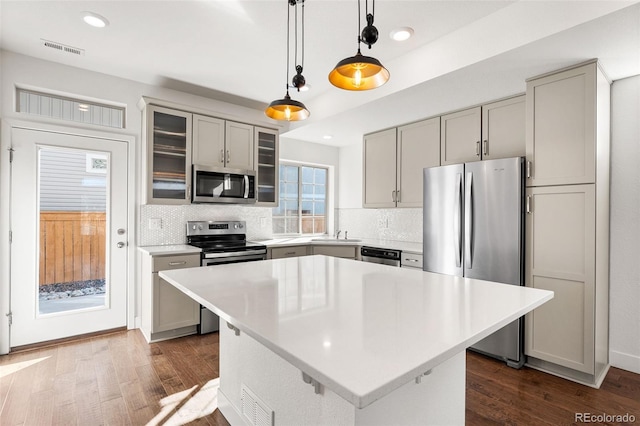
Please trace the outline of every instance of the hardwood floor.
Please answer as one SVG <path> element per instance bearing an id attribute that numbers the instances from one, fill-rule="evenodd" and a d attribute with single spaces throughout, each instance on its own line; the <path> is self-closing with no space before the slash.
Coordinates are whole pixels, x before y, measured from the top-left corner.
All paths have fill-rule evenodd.
<path id="1" fill-rule="evenodd" d="M 0 425 L 97 425 L 102 424 L 125 425 L 174 425 L 187 423 L 199 425 L 228 425 L 223 416 L 208 403 L 213 397 L 208 392 L 215 389 L 218 372 L 218 333 L 201 336 L 192 336 L 148 345 L 138 330 L 131 330 L 0 356 Z M 599 391 L 530 369 L 514 370 L 502 363 L 471 352 L 467 356 L 466 425 L 562 425 L 577 424 L 575 413 L 618 415 L 634 415 L 636 424 L 640 424 L 640 375 L 612 368 Z M 622 424 L 613 421 L 596 424 Z"/>

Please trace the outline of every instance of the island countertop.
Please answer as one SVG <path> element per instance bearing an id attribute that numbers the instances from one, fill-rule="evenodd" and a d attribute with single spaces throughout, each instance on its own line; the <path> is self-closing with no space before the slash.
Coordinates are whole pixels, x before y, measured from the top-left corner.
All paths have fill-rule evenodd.
<path id="1" fill-rule="evenodd" d="M 428 371 L 524 314 L 554 297 L 550 291 L 501 284 L 325 256 L 302 257 L 223 265 L 160 272 L 160 276 L 240 330 L 250 336 L 317 381 L 359 408 L 364 407 Z"/>

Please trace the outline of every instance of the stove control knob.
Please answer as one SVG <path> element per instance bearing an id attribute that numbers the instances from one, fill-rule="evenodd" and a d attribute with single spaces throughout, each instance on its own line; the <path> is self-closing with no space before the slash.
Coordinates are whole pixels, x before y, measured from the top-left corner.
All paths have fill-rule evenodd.
<path id="1" fill-rule="evenodd" d="M 234 224 L 234 229 L 238 229 L 238 224 Z"/>
<path id="2" fill-rule="evenodd" d="M 239 224 L 239 228 L 242 229 L 243 228 L 243 224 Z"/>
<path id="3" fill-rule="evenodd" d="M 201 230 L 203 230 L 203 226 L 202 225 L 198 225 L 198 229 Z"/>

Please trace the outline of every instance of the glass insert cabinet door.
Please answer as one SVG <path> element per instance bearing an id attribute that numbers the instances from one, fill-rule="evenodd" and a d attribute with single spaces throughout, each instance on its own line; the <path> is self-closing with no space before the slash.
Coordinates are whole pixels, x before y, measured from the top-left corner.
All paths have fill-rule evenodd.
<path id="1" fill-rule="evenodd" d="M 176 204 L 185 204 L 189 202 L 191 197 L 191 148 L 192 114 L 151 105 L 147 108 L 148 120 L 147 138 L 149 146 L 149 167 L 150 175 L 148 179 L 150 183 L 147 194 L 147 202 L 151 203 Z"/>
<path id="2" fill-rule="evenodd" d="M 278 203 L 278 197 L 279 189 L 278 185 L 279 179 L 279 170 L 278 165 L 279 151 L 279 136 L 277 130 L 255 127 L 256 152 L 257 166 L 256 174 L 257 184 L 257 205 L 276 207 Z"/>

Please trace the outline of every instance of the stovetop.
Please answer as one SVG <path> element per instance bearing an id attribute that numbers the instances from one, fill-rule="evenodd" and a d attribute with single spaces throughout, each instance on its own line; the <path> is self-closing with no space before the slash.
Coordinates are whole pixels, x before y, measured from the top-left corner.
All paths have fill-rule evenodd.
<path id="1" fill-rule="evenodd" d="M 260 249 L 266 250 L 266 246 L 262 244 L 252 242 L 246 240 L 246 223 L 243 221 L 189 221 L 187 224 L 187 244 L 201 248 L 204 253 L 239 252 Z"/>
<path id="2" fill-rule="evenodd" d="M 240 241 L 188 241 L 188 244 L 200 248 L 205 252 L 227 252 L 242 251 L 266 248 L 265 245 L 249 241 L 244 240 Z"/>

